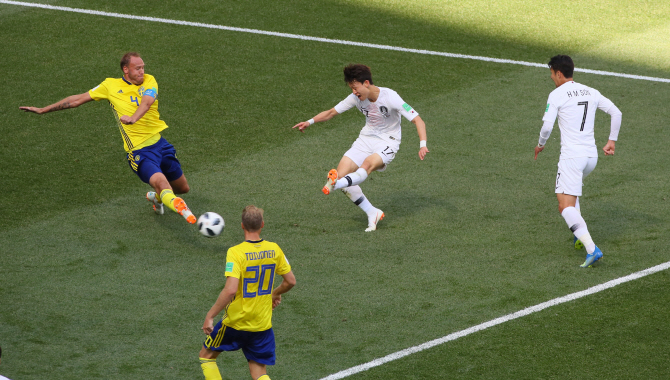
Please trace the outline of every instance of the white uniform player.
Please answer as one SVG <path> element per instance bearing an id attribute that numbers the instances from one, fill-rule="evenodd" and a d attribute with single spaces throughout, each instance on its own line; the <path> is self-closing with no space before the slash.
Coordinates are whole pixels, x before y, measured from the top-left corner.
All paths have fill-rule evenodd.
<path id="1" fill-rule="evenodd" d="M 621 123 L 621 113 L 617 107 L 597 90 L 572 81 L 574 66 L 569 56 L 559 55 L 550 60 L 551 77 L 557 88 L 550 94 L 543 119 L 544 123 L 540 135 L 538 145 L 535 149 L 535 159 L 542 150 L 552 131 L 555 120 L 558 116 L 561 135 L 561 153 L 557 172 L 555 193 L 559 202 L 559 210 L 575 236 L 574 241 L 576 248 L 586 247 L 587 257 L 583 267 L 589 266 L 602 257 L 602 251 L 593 243 L 579 209 L 579 198 L 582 194 L 583 178 L 590 174 L 597 164 L 598 154 L 594 136 L 594 122 L 597 108 L 611 115 L 611 129 L 608 143 L 603 149 L 606 155 L 613 155 Z"/>
<path id="2" fill-rule="evenodd" d="M 384 165 L 379 171 L 383 171 L 394 158 L 399 148 L 401 141 L 401 115 L 411 122 L 420 115 L 410 106 L 392 89 L 379 87 L 380 92 L 376 102 L 371 102 L 368 98 L 362 101 L 352 93 L 346 98 L 334 107 L 338 115 L 354 107 L 358 108 L 366 117 L 366 123 L 350 150 L 344 154 L 360 167 L 368 156 L 374 153 L 379 154 L 383 161 Z"/>
<path id="3" fill-rule="evenodd" d="M 329 120 L 333 117 L 354 107 L 358 108 L 366 117 L 366 123 L 352 147 L 345 153 L 337 167 L 328 173 L 328 180 L 322 191 L 327 195 L 336 189 L 341 189 L 358 206 L 368 215 L 368 227 L 365 231 L 376 231 L 377 224 L 385 215 L 383 211 L 374 207 L 367 199 L 358 185 L 362 183 L 372 171 L 383 171 L 395 157 L 401 143 L 401 115 L 416 125 L 420 141 L 419 157 L 422 161 L 429 152 L 426 146 L 426 131 L 425 124 L 415 110 L 410 106 L 393 90 L 373 85 L 369 67 L 362 65 L 350 65 L 344 68 L 345 80 L 353 92 L 332 109 L 321 112 L 312 119 L 297 124 L 292 128 L 297 128 L 302 132 L 313 123 Z"/>
<path id="4" fill-rule="evenodd" d="M 582 178 L 587 176 L 596 166 L 598 157 L 594 134 L 595 108 L 599 109 L 611 115 L 621 114 L 617 107 L 608 99 L 601 95 L 599 91 L 570 80 L 553 91 L 549 97 L 546 111 L 543 119 L 545 123 L 540 136 L 548 138 L 558 115 L 561 134 L 561 152 L 556 183 L 556 193 L 563 193 L 578 196 L 582 196 Z M 617 141 L 620 124 L 620 122 L 611 129 L 609 140 Z"/>

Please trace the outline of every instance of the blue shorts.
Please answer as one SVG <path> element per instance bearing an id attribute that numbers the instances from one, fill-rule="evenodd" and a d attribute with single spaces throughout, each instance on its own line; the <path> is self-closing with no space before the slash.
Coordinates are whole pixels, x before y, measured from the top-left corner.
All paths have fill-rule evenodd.
<path id="1" fill-rule="evenodd" d="M 211 334 L 204 342 L 204 347 L 214 351 L 235 351 L 241 348 L 245 356 L 248 361 L 252 360 L 258 363 L 268 365 L 274 365 L 276 360 L 275 351 L 275 343 L 274 334 L 272 328 L 259 332 L 253 332 L 238 330 L 222 325 L 222 321 L 218 321 Z"/>
<path id="2" fill-rule="evenodd" d="M 180 164 L 176 157 L 176 150 L 167 140 L 161 137 L 159 141 L 154 144 L 132 152 L 127 154 L 127 157 L 130 168 L 136 173 L 143 182 L 149 184 L 149 180 L 155 173 L 162 172 L 170 182 L 180 178 L 183 174 Z"/>

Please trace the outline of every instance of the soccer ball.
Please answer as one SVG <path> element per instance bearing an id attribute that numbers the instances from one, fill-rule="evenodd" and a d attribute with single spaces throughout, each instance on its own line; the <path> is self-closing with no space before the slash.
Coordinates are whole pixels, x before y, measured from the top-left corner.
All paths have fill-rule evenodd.
<path id="1" fill-rule="evenodd" d="M 223 230 L 225 225 L 223 218 L 219 214 L 212 212 L 206 212 L 200 216 L 197 222 L 198 228 L 203 235 L 207 237 L 215 237 L 219 235 Z"/>

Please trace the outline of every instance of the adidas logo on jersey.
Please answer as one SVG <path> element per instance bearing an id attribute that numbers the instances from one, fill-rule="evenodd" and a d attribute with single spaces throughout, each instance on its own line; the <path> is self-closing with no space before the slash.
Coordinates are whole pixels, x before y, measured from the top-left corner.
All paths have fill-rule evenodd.
<path id="1" fill-rule="evenodd" d="M 121 90 L 119 90 L 118 93 L 123 94 L 123 91 Z"/>

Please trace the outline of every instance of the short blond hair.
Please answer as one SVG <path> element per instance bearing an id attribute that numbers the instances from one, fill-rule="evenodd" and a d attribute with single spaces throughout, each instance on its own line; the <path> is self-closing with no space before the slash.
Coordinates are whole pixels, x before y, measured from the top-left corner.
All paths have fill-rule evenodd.
<path id="1" fill-rule="evenodd" d="M 242 223 L 245 229 L 250 232 L 255 232 L 260 230 L 263 226 L 263 210 L 253 205 L 250 205 L 245 207 L 242 214 Z"/>

